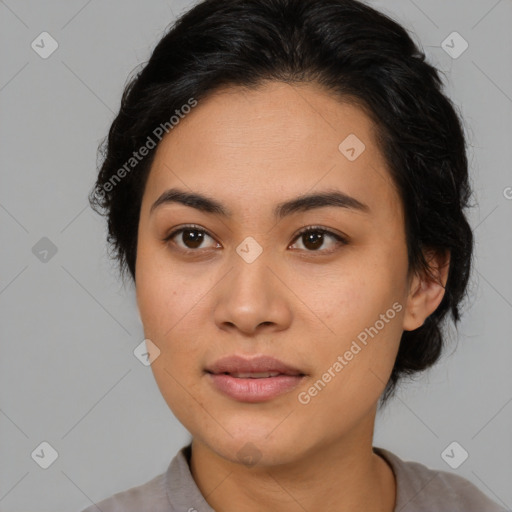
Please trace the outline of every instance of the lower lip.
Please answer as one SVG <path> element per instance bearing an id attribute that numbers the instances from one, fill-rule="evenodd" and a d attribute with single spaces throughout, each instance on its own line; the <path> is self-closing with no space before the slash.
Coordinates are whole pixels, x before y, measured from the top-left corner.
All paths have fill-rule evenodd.
<path id="1" fill-rule="evenodd" d="M 207 374 L 216 389 L 233 399 L 243 402 L 261 402 L 270 400 L 295 388 L 302 380 L 304 376 L 297 376 L 281 375 L 273 377 L 263 378 L 238 378 L 225 374 Z"/>

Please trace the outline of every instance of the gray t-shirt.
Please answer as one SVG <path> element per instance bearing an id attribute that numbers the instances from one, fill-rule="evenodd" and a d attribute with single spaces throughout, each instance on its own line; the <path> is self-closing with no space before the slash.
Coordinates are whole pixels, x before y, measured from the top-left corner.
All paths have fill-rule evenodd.
<path id="1" fill-rule="evenodd" d="M 443 471 L 433 470 L 417 462 L 404 461 L 390 451 L 373 446 L 373 451 L 385 459 L 393 469 L 397 484 L 397 494 L 394 512 L 510 512 L 490 499 L 468 480 L 455 474 Z M 168 470 L 142 485 L 128 489 L 87 508 L 83 512 L 215 512 L 203 497 L 191 474 L 189 466 L 190 444 L 181 449 L 171 461 Z"/>

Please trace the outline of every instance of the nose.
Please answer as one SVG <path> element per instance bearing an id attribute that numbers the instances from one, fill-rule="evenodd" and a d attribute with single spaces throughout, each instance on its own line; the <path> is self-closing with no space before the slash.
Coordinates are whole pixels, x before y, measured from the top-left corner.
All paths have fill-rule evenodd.
<path id="1" fill-rule="evenodd" d="M 255 261 L 250 263 L 246 262 L 235 253 L 233 259 L 234 267 L 216 287 L 214 318 L 216 325 L 222 330 L 238 330 L 247 335 L 253 335 L 260 331 L 276 332 L 285 329 L 290 325 L 292 314 L 290 300 L 292 293 L 286 288 L 284 276 L 280 275 L 280 280 L 275 274 L 281 274 L 262 253 Z"/>

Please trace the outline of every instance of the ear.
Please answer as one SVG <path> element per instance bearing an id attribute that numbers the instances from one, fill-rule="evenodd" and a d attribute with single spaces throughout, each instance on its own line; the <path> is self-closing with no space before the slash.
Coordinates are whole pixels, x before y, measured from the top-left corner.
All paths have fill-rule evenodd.
<path id="1" fill-rule="evenodd" d="M 422 326 L 428 316 L 435 311 L 443 299 L 447 280 L 450 262 L 450 251 L 444 251 L 429 250 L 425 254 L 430 270 L 422 275 L 414 274 L 413 278 L 410 280 L 409 291 L 403 319 L 403 329 L 407 331 L 412 331 Z"/>

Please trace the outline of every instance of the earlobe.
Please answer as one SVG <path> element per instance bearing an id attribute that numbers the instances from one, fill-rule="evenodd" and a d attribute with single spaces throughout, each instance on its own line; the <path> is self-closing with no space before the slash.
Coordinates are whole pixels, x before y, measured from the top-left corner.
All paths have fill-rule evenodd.
<path id="1" fill-rule="evenodd" d="M 429 267 L 429 271 L 421 274 L 415 274 L 411 282 L 403 320 L 403 329 L 406 331 L 412 331 L 422 326 L 428 316 L 435 311 L 443 299 L 445 292 L 445 288 L 448 277 L 450 258 L 450 252 L 429 251 L 426 257 Z"/>

